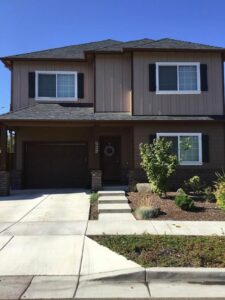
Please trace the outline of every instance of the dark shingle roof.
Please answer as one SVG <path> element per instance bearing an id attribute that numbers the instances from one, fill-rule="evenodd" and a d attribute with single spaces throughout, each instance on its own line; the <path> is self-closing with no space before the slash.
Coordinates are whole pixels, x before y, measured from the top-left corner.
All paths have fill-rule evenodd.
<path id="1" fill-rule="evenodd" d="M 33 52 L 22 54 L 10 56 L 7 58 L 26 58 L 30 59 L 35 58 L 45 58 L 70 59 L 84 59 L 85 57 L 85 52 L 88 51 L 94 51 L 98 50 L 103 49 L 106 47 L 110 47 L 115 46 L 122 43 L 119 41 L 109 39 L 108 40 L 104 40 L 96 42 L 87 43 L 81 44 L 62 47 Z"/>
<path id="2" fill-rule="evenodd" d="M 69 46 L 51 49 L 16 55 L 14 55 L 2 58 L 3 61 L 9 60 L 20 59 L 84 59 L 86 53 L 91 52 L 121 52 L 127 49 L 163 49 L 180 50 L 178 49 L 187 50 L 194 50 L 225 51 L 225 48 L 218 47 L 189 42 L 166 38 L 158 40 L 154 40 L 145 38 L 145 39 L 123 42 L 109 39 L 100 41 Z"/>
<path id="3" fill-rule="evenodd" d="M 167 38 L 162 38 L 164 39 L 157 40 L 153 42 L 146 43 L 145 45 L 137 46 L 139 48 L 161 49 L 184 49 L 203 50 L 219 50 L 224 48 L 214 46 L 206 45 L 203 44 L 190 42 L 178 40 Z"/>
<path id="4" fill-rule="evenodd" d="M 10 113 L 5 114 L 0 116 L 0 121 L 4 122 L 5 121 L 171 121 L 175 120 L 198 121 L 211 121 L 219 118 L 208 116 L 133 116 L 129 113 L 94 113 L 94 109 L 89 107 L 87 108 L 75 107 L 70 105 L 66 106 L 62 104 L 55 104 L 36 104 L 30 107 L 26 108 Z"/>

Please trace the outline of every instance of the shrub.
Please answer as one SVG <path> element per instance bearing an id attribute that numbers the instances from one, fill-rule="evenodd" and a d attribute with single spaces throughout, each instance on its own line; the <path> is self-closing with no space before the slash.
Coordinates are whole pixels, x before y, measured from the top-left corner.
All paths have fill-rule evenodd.
<path id="1" fill-rule="evenodd" d="M 218 207 L 224 210 L 225 210 L 225 173 L 223 172 L 221 173 L 216 173 L 217 181 L 216 179 L 215 188 L 216 189 L 214 193 L 215 194 L 216 200 Z"/>
<path id="2" fill-rule="evenodd" d="M 225 173 L 223 169 L 221 172 L 215 172 L 216 178 L 215 186 L 216 185 L 220 183 L 225 182 Z"/>
<path id="3" fill-rule="evenodd" d="M 181 188 L 179 188 L 176 193 L 177 194 L 185 194 L 185 191 Z"/>
<path id="4" fill-rule="evenodd" d="M 195 176 L 191 177 L 188 181 L 185 181 L 185 186 L 195 194 L 198 195 L 202 193 L 203 186 L 202 184 L 199 176 Z"/>
<path id="5" fill-rule="evenodd" d="M 150 206 L 144 206 L 140 207 L 136 209 L 135 214 L 137 218 L 137 219 L 148 220 L 148 219 L 157 217 L 159 214 L 160 210 L 159 208 L 155 208 Z"/>
<path id="6" fill-rule="evenodd" d="M 204 191 L 204 196 L 205 200 L 207 200 L 209 202 L 216 202 L 215 194 L 214 193 L 212 187 L 209 186 L 205 188 Z"/>
<path id="7" fill-rule="evenodd" d="M 186 194 L 184 193 L 186 192 L 180 192 L 182 193 L 178 193 L 175 198 L 175 202 L 177 206 L 181 208 L 183 210 L 184 210 L 188 211 L 193 210 L 194 206 L 194 202 L 191 197 Z"/>
<path id="8" fill-rule="evenodd" d="M 93 192 L 92 194 L 91 192 L 90 199 L 90 203 L 92 204 L 98 201 L 98 197 L 99 197 L 98 193 Z"/>
<path id="9" fill-rule="evenodd" d="M 140 147 L 141 165 L 146 173 L 149 182 L 152 190 L 152 192 L 156 193 L 161 195 L 166 193 L 166 187 L 168 178 L 173 174 L 176 168 L 178 162 L 176 156 L 170 153 L 172 145 L 172 141 L 167 141 L 162 138 L 158 139 L 154 139 L 153 144 L 140 144 L 139 149 Z"/>

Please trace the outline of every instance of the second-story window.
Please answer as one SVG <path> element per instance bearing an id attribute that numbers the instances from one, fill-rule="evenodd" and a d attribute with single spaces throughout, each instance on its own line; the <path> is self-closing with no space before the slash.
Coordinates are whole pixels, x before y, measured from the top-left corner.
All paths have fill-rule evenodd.
<path id="1" fill-rule="evenodd" d="M 175 63 L 161 62 L 156 64 L 156 93 L 161 94 L 196 94 L 200 93 L 200 63 Z"/>
<path id="2" fill-rule="evenodd" d="M 73 100 L 77 99 L 77 73 L 75 72 L 69 72 L 41 71 L 36 71 L 36 99 L 41 100 L 53 100 L 57 99 L 62 100 Z"/>

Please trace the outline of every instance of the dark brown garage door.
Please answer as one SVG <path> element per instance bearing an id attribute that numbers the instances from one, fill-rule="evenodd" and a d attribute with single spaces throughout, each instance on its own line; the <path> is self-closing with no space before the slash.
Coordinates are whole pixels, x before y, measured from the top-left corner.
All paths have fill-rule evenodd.
<path id="1" fill-rule="evenodd" d="M 62 188 L 85 187 L 87 186 L 88 171 L 87 162 L 87 143 L 27 143 L 25 146 L 25 182 L 27 188 Z"/>

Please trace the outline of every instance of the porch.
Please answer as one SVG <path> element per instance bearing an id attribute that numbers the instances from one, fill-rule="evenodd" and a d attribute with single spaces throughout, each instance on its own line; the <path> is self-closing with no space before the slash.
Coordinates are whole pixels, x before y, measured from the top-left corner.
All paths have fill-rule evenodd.
<path id="1" fill-rule="evenodd" d="M 14 189 L 61 188 L 91 188 L 94 190 L 100 189 L 103 185 L 127 184 L 128 178 L 128 171 L 133 168 L 133 128 L 131 125 L 102 123 L 97 124 L 91 123 L 47 123 L 23 122 L 23 124 L 13 124 L 1 126 L 1 186 L 8 186 L 0 194 L 8 195 L 10 187 Z M 8 131 L 15 131 L 15 138 L 13 166 L 9 171 L 9 165 L 7 145 L 9 141 Z"/>

